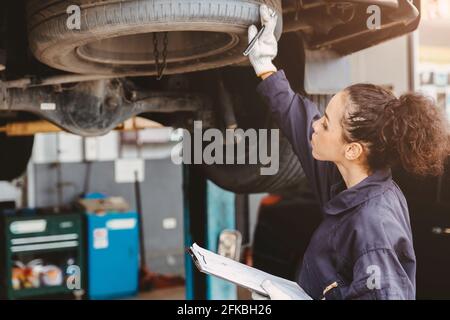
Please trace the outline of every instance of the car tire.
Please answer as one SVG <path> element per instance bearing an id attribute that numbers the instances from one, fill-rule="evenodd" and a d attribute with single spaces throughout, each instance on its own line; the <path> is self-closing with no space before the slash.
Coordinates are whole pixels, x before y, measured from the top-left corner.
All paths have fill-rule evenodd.
<path id="1" fill-rule="evenodd" d="M 259 23 L 259 6 L 264 3 L 278 12 L 279 18 L 275 36 L 280 37 L 282 32 L 282 16 L 281 0 L 100 0 L 80 0 L 76 1 L 81 14 L 80 29 L 74 24 L 68 26 L 68 19 L 75 13 L 67 8 L 75 3 L 70 0 L 29 0 L 27 4 L 27 16 L 30 48 L 37 59 L 53 68 L 77 73 L 125 76 L 142 75 L 156 75 L 155 53 L 152 33 L 168 32 L 167 66 L 164 74 L 175 74 L 217 68 L 246 61 L 242 54 L 247 44 L 247 29 L 249 25 Z M 158 34 L 158 51 L 161 55 L 163 35 Z"/>
<path id="2" fill-rule="evenodd" d="M 34 140 L 34 136 L 26 137 L 8 137 L 2 133 L 0 136 L 0 153 L 0 181 L 11 181 L 21 176 L 25 172 L 32 153 Z"/>
<path id="3" fill-rule="evenodd" d="M 277 173 L 273 175 L 261 175 L 261 169 L 265 167 L 261 164 L 247 164 L 243 165 L 235 164 L 223 164 L 203 165 L 202 169 L 206 177 L 217 185 L 226 190 L 241 194 L 253 193 L 274 192 L 302 187 L 305 180 L 304 171 L 288 140 L 280 133 L 279 148 L 279 167 Z M 257 148 L 247 149 L 246 158 L 252 158 L 251 152 L 258 152 Z"/>

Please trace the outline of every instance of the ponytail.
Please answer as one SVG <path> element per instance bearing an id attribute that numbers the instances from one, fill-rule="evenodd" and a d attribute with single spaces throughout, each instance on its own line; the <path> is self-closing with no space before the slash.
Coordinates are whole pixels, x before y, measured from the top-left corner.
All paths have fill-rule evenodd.
<path id="1" fill-rule="evenodd" d="M 343 117 L 344 138 L 347 142 L 358 141 L 362 142 L 368 147 L 367 162 L 370 169 L 378 169 L 390 167 L 399 164 L 408 172 L 419 175 L 440 175 L 443 171 L 445 162 L 450 153 L 450 146 L 448 122 L 443 112 L 435 106 L 434 101 L 418 93 L 408 93 L 397 98 L 389 91 L 378 86 L 366 84 L 360 84 L 349 87 L 345 90 L 348 96 L 349 105 L 347 109 L 347 114 Z"/>

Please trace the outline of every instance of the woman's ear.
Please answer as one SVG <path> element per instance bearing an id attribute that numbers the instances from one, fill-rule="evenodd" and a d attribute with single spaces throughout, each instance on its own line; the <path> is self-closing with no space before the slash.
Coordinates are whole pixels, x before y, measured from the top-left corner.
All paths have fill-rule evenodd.
<path id="1" fill-rule="evenodd" d="M 360 143 L 356 142 L 354 142 L 347 144 L 345 147 L 345 158 L 350 161 L 358 160 L 361 156 L 363 153 L 364 149 L 362 145 Z"/>

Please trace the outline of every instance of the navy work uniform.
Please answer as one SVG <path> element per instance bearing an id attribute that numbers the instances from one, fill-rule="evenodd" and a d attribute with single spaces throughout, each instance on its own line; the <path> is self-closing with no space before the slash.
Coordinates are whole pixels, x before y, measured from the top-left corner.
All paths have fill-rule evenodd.
<path id="1" fill-rule="evenodd" d="M 311 139 L 313 132 L 312 125 L 314 121 L 320 118 L 319 110 L 314 103 L 302 96 L 293 92 L 285 76 L 284 71 L 280 70 L 264 80 L 258 86 L 257 91 L 269 106 L 281 130 L 289 140 L 319 201 L 323 214 L 323 220 L 313 236 L 305 253 L 299 276 L 298 283 L 313 299 L 415 299 L 415 285 L 416 263 L 407 203 L 403 194 L 392 178 L 390 169 L 376 171 L 358 184 L 348 190 L 335 164 L 331 162 L 315 160 L 312 155 Z"/>

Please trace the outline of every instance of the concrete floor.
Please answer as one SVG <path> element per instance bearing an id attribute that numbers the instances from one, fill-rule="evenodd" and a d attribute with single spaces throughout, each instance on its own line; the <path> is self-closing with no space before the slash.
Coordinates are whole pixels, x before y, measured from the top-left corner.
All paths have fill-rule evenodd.
<path id="1" fill-rule="evenodd" d="M 142 292 L 138 294 L 138 296 L 131 298 L 134 300 L 185 300 L 185 286 L 181 287 L 178 287 L 165 289 L 161 289 L 147 292 Z M 238 288 L 238 300 L 251 300 L 251 293 L 247 290 L 242 288 Z"/>
<path id="2" fill-rule="evenodd" d="M 139 293 L 139 295 L 131 299 L 136 300 L 185 300 L 185 288 L 184 286 L 182 287 L 177 287 L 165 289 L 151 290 L 153 291 L 143 292 Z"/>

